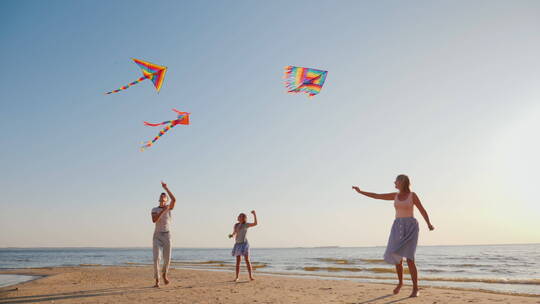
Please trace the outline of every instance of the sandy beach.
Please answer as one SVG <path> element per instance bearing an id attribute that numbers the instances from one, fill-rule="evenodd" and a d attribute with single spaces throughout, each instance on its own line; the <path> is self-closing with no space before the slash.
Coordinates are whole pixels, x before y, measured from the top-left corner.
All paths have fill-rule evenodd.
<path id="1" fill-rule="evenodd" d="M 148 266 L 134 267 L 112 267 L 90 266 L 88 267 L 68 267 L 7 270 L 0 272 L 4 274 L 21 274 L 45 276 L 39 279 L 0 289 L 0 303 L 37 303 L 41 302 L 60 303 L 278 303 L 431 303 L 540 303 L 540 297 L 510 295 L 473 291 L 456 290 L 428 287 L 422 288 L 420 298 L 407 298 L 411 290 L 410 286 L 405 286 L 399 295 L 391 295 L 392 285 L 361 283 L 349 281 L 289 277 L 276 275 L 258 274 L 255 281 L 249 283 L 244 272 L 239 283 L 231 282 L 233 274 L 228 272 L 196 270 L 172 269 L 170 274 L 171 284 L 158 288 L 152 288 L 152 268 Z"/>

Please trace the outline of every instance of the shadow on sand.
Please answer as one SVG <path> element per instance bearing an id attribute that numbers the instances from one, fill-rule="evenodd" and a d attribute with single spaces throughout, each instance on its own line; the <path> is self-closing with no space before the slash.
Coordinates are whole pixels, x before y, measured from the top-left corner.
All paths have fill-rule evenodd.
<path id="1" fill-rule="evenodd" d="M 172 286 L 161 288 L 156 288 L 152 286 L 140 287 L 124 287 L 88 290 L 61 293 L 24 296 L 20 296 L 4 297 L 0 298 L 0 303 L 32 303 L 54 301 L 72 299 L 97 297 L 104 296 L 119 295 L 149 292 L 153 291 L 157 292 L 169 289 L 180 289 L 202 287 L 209 287 L 218 284 L 228 284 L 232 285 L 237 283 L 230 281 L 226 281 L 222 282 L 217 282 L 206 284 L 201 284 L 185 286 Z M 15 292 L 18 290 L 14 289 L 10 292 Z"/>
<path id="2" fill-rule="evenodd" d="M 385 299 L 395 296 L 392 294 L 388 294 L 390 295 L 386 295 L 382 296 L 372 299 L 360 302 L 355 302 L 350 304 L 365 304 L 372 303 Z M 400 302 L 408 299 L 412 299 L 409 297 L 405 297 L 393 300 L 392 300 L 388 302 L 384 302 L 384 304 L 388 304 Z"/>
<path id="3" fill-rule="evenodd" d="M 51 301 L 92 297 L 114 295 L 118 295 L 136 293 L 146 291 L 154 287 L 143 287 L 135 288 L 125 287 L 123 288 L 112 288 L 91 290 L 68 292 L 64 293 L 48 294 L 25 296 L 6 297 L 0 298 L 0 303 L 31 303 Z"/>

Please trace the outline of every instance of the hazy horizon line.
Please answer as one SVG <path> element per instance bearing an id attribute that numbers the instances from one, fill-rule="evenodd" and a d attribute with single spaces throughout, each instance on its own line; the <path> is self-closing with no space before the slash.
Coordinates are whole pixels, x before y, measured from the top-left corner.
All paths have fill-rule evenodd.
<path id="1" fill-rule="evenodd" d="M 35 247 L 25 246 L 4 246 L 6 247 L 0 247 L 0 249 L 151 249 L 151 246 L 121 246 L 117 247 L 101 246 L 39 246 Z M 336 245 L 332 246 L 300 246 L 278 247 L 256 247 L 256 249 L 304 249 L 327 248 L 367 248 L 386 247 L 385 245 L 371 246 L 343 246 Z M 540 245 L 540 243 L 504 243 L 492 244 L 494 243 L 486 244 L 463 244 L 459 245 L 455 244 L 449 245 L 418 245 L 418 247 L 447 247 L 470 246 L 500 246 L 523 245 Z M 230 247 L 173 247 L 176 249 L 230 249 Z"/>

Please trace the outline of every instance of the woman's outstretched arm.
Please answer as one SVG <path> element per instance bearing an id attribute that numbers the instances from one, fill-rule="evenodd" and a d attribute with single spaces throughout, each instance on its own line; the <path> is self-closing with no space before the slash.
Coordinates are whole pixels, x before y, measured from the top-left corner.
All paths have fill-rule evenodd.
<path id="1" fill-rule="evenodd" d="M 367 192 L 360 190 L 358 186 L 352 186 L 352 189 L 356 191 L 360 194 L 376 199 L 387 200 L 394 200 L 396 195 L 396 193 L 395 192 L 391 193 L 380 194 Z"/>
<path id="2" fill-rule="evenodd" d="M 415 206 L 416 206 L 426 222 L 430 231 L 434 230 L 435 229 L 434 227 L 431 223 L 427 212 L 420 201 L 420 200 L 416 194 L 417 193 L 413 193 L 413 202 Z"/>

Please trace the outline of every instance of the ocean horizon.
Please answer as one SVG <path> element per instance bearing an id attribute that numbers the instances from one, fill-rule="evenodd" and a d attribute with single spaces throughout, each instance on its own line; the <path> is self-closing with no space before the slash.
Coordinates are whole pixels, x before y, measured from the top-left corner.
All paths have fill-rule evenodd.
<path id="1" fill-rule="evenodd" d="M 5 249 L 137 249 L 152 248 L 152 246 L 117 246 L 119 247 L 111 246 L 3 246 L 5 247 L 0 246 L 0 250 Z M 331 245 L 326 246 L 287 246 L 265 247 L 256 247 L 260 249 L 286 249 L 309 248 L 373 248 L 386 247 L 386 245 L 360 246 L 351 246 Z M 418 247 L 452 247 L 475 246 L 502 246 L 525 245 L 540 245 L 540 243 L 487 243 L 485 244 L 466 244 L 434 245 L 418 245 Z M 190 247 L 174 246 L 175 249 L 228 249 L 231 247 Z"/>

